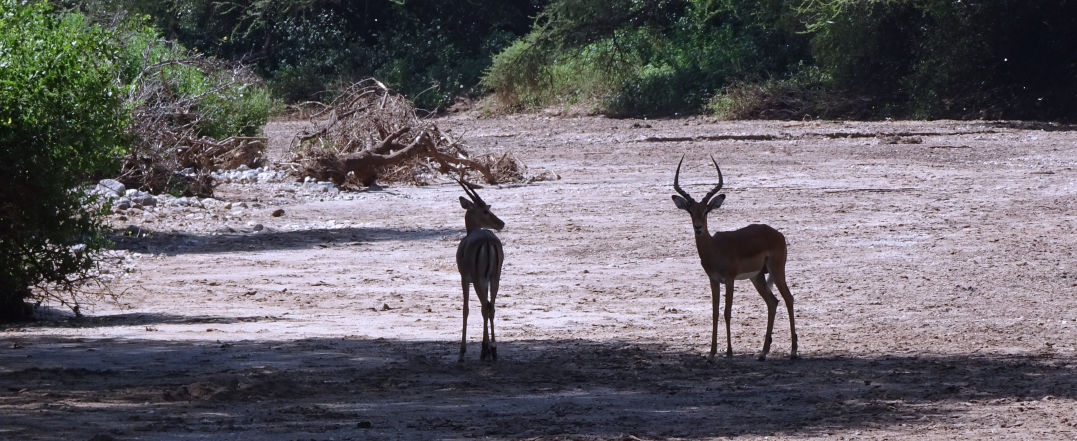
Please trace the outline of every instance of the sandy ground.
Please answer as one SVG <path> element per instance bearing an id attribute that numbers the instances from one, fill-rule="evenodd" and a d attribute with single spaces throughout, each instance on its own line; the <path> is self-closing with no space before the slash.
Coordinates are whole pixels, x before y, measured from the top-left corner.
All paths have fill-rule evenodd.
<path id="1" fill-rule="evenodd" d="M 114 225 L 137 233 L 117 241 L 137 270 L 117 287 L 123 301 L 97 303 L 83 319 L 66 318 L 0 327 L 0 440 L 188 440 L 824 438 L 833 439 L 1077 439 L 1077 134 L 1069 127 L 987 122 L 717 122 L 701 119 L 651 121 L 533 115 L 486 119 L 460 115 L 438 121 L 480 151 L 512 152 L 534 172 L 554 172 L 562 179 L 479 190 L 508 227 L 500 234 L 507 255 L 498 303 L 499 362 L 478 361 L 482 317 L 472 295 L 467 360 L 457 363 L 462 298 L 453 253 L 464 232 L 459 187 L 447 184 L 332 195 L 309 192 L 292 183 L 221 186 L 218 198 L 234 205 L 226 211 L 195 208 L 113 218 Z M 747 281 L 738 282 L 733 310 L 733 357 L 709 362 L 710 288 L 696 256 L 689 217 L 671 202 L 673 167 L 686 154 L 681 184 L 698 198 L 717 181 L 709 154 L 722 164 L 728 199 L 710 218 L 712 231 L 765 222 L 784 232 L 789 242 L 788 277 L 795 300 L 801 360 L 790 361 L 786 309 L 779 307 L 770 359 L 757 362 L 765 325 L 765 305 Z M 278 156 L 296 124 L 277 122 L 267 128 Z"/>

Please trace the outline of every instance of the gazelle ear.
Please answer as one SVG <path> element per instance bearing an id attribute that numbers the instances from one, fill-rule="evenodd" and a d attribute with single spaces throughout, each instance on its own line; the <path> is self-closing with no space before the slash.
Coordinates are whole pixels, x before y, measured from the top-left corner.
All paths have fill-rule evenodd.
<path id="1" fill-rule="evenodd" d="M 672 195 L 672 198 L 677 208 L 684 210 L 688 210 L 690 203 L 684 198 L 678 195 Z"/>
<path id="2" fill-rule="evenodd" d="M 462 208 L 466 210 L 470 210 L 474 205 L 471 201 L 463 197 L 459 197 L 460 203 Z"/>
<path id="3" fill-rule="evenodd" d="M 727 196 L 723 194 L 719 194 L 712 199 L 708 204 L 708 212 L 712 210 L 716 209 L 721 206 Z"/>

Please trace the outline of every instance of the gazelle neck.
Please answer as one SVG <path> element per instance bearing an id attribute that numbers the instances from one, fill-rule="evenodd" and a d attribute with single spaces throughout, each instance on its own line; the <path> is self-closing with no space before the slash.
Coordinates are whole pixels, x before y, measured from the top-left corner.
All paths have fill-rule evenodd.
<path id="1" fill-rule="evenodd" d="M 724 262 L 728 259 L 727 250 L 725 246 L 725 238 L 721 232 L 717 232 L 713 234 L 710 233 L 706 223 L 704 221 L 701 234 L 695 234 L 695 242 L 699 256 L 705 267 L 715 265 Z"/>
<path id="2" fill-rule="evenodd" d="M 717 252 L 719 239 L 714 236 L 710 233 L 705 224 L 701 233 L 695 235 L 695 242 L 698 250 L 701 255 L 708 254 L 712 254 Z"/>
<path id="3" fill-rule="evenodd" d="M 482 230 L 487 229 L 480 220 L 476 214 L 467 213 L 465 216 L 465 225 L 466 233 L 470 235 L 473 232 Z"/>
<path id="4" fill-rule="evenodd" d="M 465 217 L 465 225 L 466 233 L 469 234 L 482 228 L 477 225 L 477 222 L 472 215 L 468 214 Z"/>

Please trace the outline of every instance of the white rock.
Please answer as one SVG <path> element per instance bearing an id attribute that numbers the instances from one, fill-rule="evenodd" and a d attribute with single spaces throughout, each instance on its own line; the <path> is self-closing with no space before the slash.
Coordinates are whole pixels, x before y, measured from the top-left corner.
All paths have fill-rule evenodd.
<path id="1" fill-rule="evenodd" d="M 130 197 L 131 201 L 135 204 L 145 207 L 156 206 L 157 204 L 157 198 L 150 194 L 145 192 L 137 192 L 134 196 Z"/>
<path id="2" fill-rule="evenodd" d="M 257 181 L 264 183 L 274 182 L 277 178 L 277 173 L 270 171 L 265 171 L 267 172 L 262 172 L 257 175 Z"/>
<path id="3" fill-rule="evenodd" d="M 123 196 L 125 193 L 126 189 L 124 185 L 118 181 L 111 179 L 101 179 L 94 191 L 111 198 Z"/>
<path id="4" fill-rule="evenodd" d="M 129 198 L 125 197 L 120 197 L 114 201 L 112 206 L 114 210 L 126 210 L 131 208 L 133 204 Z"/>

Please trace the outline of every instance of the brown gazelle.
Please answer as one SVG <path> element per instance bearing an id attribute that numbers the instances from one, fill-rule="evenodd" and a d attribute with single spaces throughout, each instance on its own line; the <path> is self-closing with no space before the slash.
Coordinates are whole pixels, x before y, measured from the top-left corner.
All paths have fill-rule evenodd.
<path id="1" fill-rule="evenodd" d="M 502 244 L 495 234 L 487 228 L 492 228 L 500 231 L 504 226 L 504 222 L 491 212 L 490 206 L 483 201 L 470 184 L 457 180 L 471 200 L 460 197 L 460 204 L 466 211 L 465 216 L 466 235 L 459 244 L 456 256 L 458 268 L 461 276 L 463 293 L 463 325 L 459 356 L 459 360 L 463 361 L 466 349 L 467 322 L 469 310 L 469 284 L 473 284 L 480 302 L 483 319 L 483 338 L 480 359 L 485 361 L 489 355 L 491 360 L 497 361 L 497 352 L 494 325 L 495 303 L 504 256 Z"/>
<path id="2" fill-rule="evenodd" d="M 764 360 L 769 351 L 772 339 L 772 332 L 778 300 L 769 287 L 772 283 L 776 285 L 787 306 L 791 336 L 791 358 L 797 358 L 797 339 L 793 309 L 793 299 L 785 279 L 787 248 L 785 237 L 777 230 L 767 225 L 753 224 L 734 231 L 720 231 L 710 235 L 707 225 L 707 215 L 720 206 L 725 199 L 724 193 L 713 197 L 724 186 L 721 171 L 713 157 L 711 158 L 718 172 L 719 183 L 698 202 L 679 186 L 679 172 L 684 159 L 682 155 L 674 179 L 674 188 L 679 195 L 672 196 L 675 205 L 689 213 L 693 224 L 696 245 L 702 266 L 709 278 L 712 292 L 712 334 L 709 358 L 713 359 L 717 351 L 717 331 L 719 316 L 719 296 L 721 292 L 721 285 L 725 283 L 725 296 L 724 313 L 727 341 L 726 356 L 732 356 L 730 329 L 731 305 L 735 280 L 750 279 L 767 305 L 768 321 L 762 352 L 758 358 Z"/>

